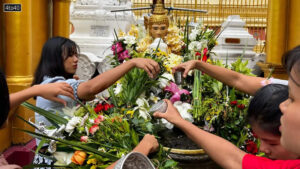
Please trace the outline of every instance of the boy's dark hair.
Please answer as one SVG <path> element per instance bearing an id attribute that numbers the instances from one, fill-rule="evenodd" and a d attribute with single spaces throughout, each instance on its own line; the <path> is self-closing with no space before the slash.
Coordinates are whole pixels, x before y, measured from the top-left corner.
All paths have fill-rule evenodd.
<path id="1" fill-rule="evenodd" d="M 0 117 L 0 127 L 4 124 L 8 116 L 10 107 L 9 96 L 8 88 L 6 80 L 4 73 L 0 70 L 0 108 L 1 112 Z"/>
<path id="2" fill-rule="evenodd" d="M 280 122 L 280 118 L 282 114 L 282 113 L 279 108 L 280 103 L 288 99 L 288 86 L 279 84 L 270 84 L 263 87 L 259 90 L 257 91 L 255 95 L 250 102 L 250 104 L 248 110 L 247 118 L 248 122 L 252 125 L 255 124 L 259 126 L 262 130 L 273 134 L 274 135 L 278 135 L 280 136 L 281 134 L 279 130 Z"/>
<path id="3" fill-rule="evenodd" d="M 61 37 L 54 37 L 50 39 L 44 44 L 42 51 L 41 58 L 35 73 L 34 78 L 32 85 L 39 84 L 43 82 L 44 75 L 45 76 L 53 77 L 58 76 L 62 76 L 67 79 L 73 77 L 73 74 L 69 74 L 65 71 L 64 64 L 64 60 L 73 55 L 74 54 L 78 54 L 79 52 L 79 48 L 77 44 L 73 41 L 67 38 Z"/>

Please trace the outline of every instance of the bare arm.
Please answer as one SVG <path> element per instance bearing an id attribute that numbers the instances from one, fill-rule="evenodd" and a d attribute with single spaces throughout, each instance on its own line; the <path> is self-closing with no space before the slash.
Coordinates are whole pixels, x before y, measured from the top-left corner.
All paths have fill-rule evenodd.
<path id="1" fill-rule="evenodd" d="M 159 145 L 158 142 L 154 136 L 149 134 L 146 134 L 139 144 L 131 151 L 136 152 L 138 152 L 144 154 L 146 156 L 150 153 L 155 151 L 157 150 Z M 113 169 L 117 162 L 114 163 L 105 169 Z"/>
<path id="2" fill-rule="evenodd" d="M 47 84 L 35 85 L 31 87 L 21 91 L 14 93 L 10 94 L 10 107 L 11 109 L 14 108 L 30 98 L 36 96 L 40 96 L 45 98 L 46 99 L 62 103 L 62 104 L 66 104 L 66 102 L 64 100 L 57 97 L 59 95 L 64 95 L 74 99 L 73 89 L 72 88 L 69 84 L 62 82 L 58 83 L 51 83 Z"/>
<path id="3" fill-rule="evenodd" d="M 195 60 L 191 60 L 191 61 L 186 62 L 179 65 L 173 68 L 173 72 L 178 71 L 184 71 L 183 76 L 186 77 L 189 71 L 195 69 L 197 69 L 218 80 L 226 84 L 239 90 L 240 91 L 253 95 L 257 92 L 256 91 L 262 87 L 261 82 L 261 81 L 265 80 L 265 78 L 250 76 L 244 75 L 240 73 L 221 67 L 207 63 Z"/>
<path id="4" fill-rule="evenodd" d="M 139 58 L 135 58 L 128 61 L 110 70 L 105 72 L 90 80 L 86 82 L 81 83 L 78 87 L 77 94 L 80 99 L 87 100 L 94 98 L 94 95 L 106 89 L 116 82 L 118 80 L 134 67 L 141 68 L 145 70 L 148 73 L 149 77 L 153 78 L 159 73 L 160 69 L 158 63 L 150 59 Z"/>
<path id="5" fill-rule="evenodd" d="M 155 112 L 153 116 L 160 118 L 164 118 L 175 125 L 179 128 L 193 141 L 199 146 L 203 148 L 210 157 L 219 164 L 222 168 L 235 169 L 242 169 L 242 162 L 243 158 L 246 153 L 242 151 L 234 145 L 228 141 L 220 137 L 213 134 L 207 132 L 201 129 L 189 122 L 183 119 L 180 115 L 177 110 L 172 104 L 169 100 L 165 100 L 168 104 L 168 108 L 166 113 Z"/>

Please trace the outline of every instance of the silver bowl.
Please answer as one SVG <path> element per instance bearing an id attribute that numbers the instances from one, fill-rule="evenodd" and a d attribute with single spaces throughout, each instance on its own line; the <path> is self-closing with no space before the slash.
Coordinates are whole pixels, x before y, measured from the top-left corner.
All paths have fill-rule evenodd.
<path id="1" fill-rule="evenodd" d="M 149 158 L 142 154 L 138 152 L 133 152 L 129 153 L 125 156 L 120 159 L 115 166 L 114 169 L 155 169 L 155 168 L 149 159 Z"/>

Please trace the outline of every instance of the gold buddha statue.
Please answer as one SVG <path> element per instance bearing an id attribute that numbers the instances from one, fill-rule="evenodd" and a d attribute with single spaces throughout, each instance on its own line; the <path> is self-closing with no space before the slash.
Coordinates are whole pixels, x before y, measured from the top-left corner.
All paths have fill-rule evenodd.
<path id="1" fill-rule="evenodd" d="M 164 7 L 164 0 L 153 0 L 153 4 L 154 8 L 151 12 L 153 14 L 149 17 L 144 17 L 144 24 L 147 32 L 148 32 L 147 36 L 138 43 L 138 48 L 136 49 L 140 52 L 143 52 L 149 48 L 150 45 L 154 46 L 156 45 L 152 43 L 157 43 L 157 39 L 161 39 L 160 43 L 161 43 L 163 47 L 166 42 L 167 49 L 166 53 L 176 53 L 176 54 L 180 53 L 181 48 L 184 43 L 180 40 L 182 39 L 179 34 L 179 30 L 175 25 L 171 24 L 170 23 L 169 18 L 167 15 L 167 11 Z"/>
<path id="2" fill-rule="evenodd" d="M 152 14 L 149 18 L 145 16 L 144 19 L 144 23 L 147 31 L 148 30 L 149 30 L 150 36 L 155 39 L 156 38 L 161 38 L 163 39 L 167 34 L 168 29 L 169 25 L 169 19 L 167 15 L 167 12 L 164 7 L 164 0 L 157 0 L 155 3 L 155 0 L 154 1 L 153 3 L 154 7 Z"/>

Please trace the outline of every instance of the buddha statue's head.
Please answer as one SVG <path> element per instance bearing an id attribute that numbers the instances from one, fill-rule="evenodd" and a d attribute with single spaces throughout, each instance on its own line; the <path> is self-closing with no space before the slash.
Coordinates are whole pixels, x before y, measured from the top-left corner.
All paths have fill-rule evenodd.
<path id="1" fill-rule="evenodd" d="M 144 21 L 146 29 L 149 30 L 150 36 L 154 39 L 158 38 L 162 38 L 163 39 L 167 34 L 168 29 L 169 25 L 169 19 L 167 15 L 167 12 L 164 7 L 164 0 L 158 0 L 156 1 L 154 0 L 153 4 L 154 6 L 154 8 L 150 17 L 151 18 L 145 17 L 143 18 L 145 19 Z"/>

